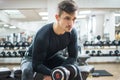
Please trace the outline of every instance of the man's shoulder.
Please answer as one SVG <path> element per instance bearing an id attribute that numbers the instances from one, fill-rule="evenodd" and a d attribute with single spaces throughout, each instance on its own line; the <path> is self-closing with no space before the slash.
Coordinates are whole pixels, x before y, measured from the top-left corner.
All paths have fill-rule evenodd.
<path id="1" fill-rule="evenodd" d="M 50 30 L 51 26 L 52 28 L 52 23 L 48 23 L 50 24 L 46 24 L 41 28 L 38 30 L 41 31 Z"/>

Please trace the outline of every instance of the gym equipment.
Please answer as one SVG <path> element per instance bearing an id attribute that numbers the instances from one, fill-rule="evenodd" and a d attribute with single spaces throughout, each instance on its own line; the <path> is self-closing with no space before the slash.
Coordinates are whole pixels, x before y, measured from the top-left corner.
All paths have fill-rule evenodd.
<path id="1" fill-rule="evenodd" d="M 88 41 L 84 41 L 86 42 L 82 45 L 86 46 L 90 46 L 92 44 Z"/>
<path id="2" fill-rule="evenodd" d="M 25 55 L 25 51 L 21 50 L 18 51 L 18 52 L 21 58 L 22 57 Z"/>
<path id="3" fill-rule="evenodd" d="M 113 51 L 109 51 L 109 56 L 112 56 L 113 55 Z"/>
<path id="4" fill-rule="evenodd" d="M 77 58 L 77 62 L 79 66 L 88 65 L 87 60 L 87 59 L 91 57 L 88 55 L 81 55 Z"/>
<path id="5" fill-rule="evenodd" d="M 68 65 L 64 67 L 70 71 L 69 80 L 74 80 L 75 76 L 76 78 L 78 74 L 79 73 L 76 66 L 74 65 Z"/>
<path id="6" fill-rule="evenodd" d="M 101 36 L 99 34 L 96 38 L 98 39 L 96 40 L 100 40 L 101 38 Z"/>
<path id="7" fill-rule="evenodd" d="M 11 73 L 11 70 L 9 68 L 5 68 L 1 67 L 0 70 L 0 80 L 15 80 L 10 77 Z"/>
<path id="8" fill-rule="evenodd" d="M 53 80 L 76 80 L 76 78 L 79 80 L 83 80 L 82 77 L 80 70 L 79 70 L 77 65 L 64 65 L 66 66 L 61 66 L 57 67 L 54 69 L 53 70 L 51 74 Z"/>
<path id="9" fill-rule="evenodd" d="M 17 43 L 17 47 L 20 49 L 22 49 L 22 46 L 23 42 L 21 41 Z"/>
<path id="10" fill-rule="evenodd" d="M 94 56 L 96 52 L 95 50 L 92 50 L 90 56 Z"/>
<path id="11" fill-rule="evenodd" d="M 13 76 L 15 80 L 21 80 L 21 76 L 22 72 L 20 68 L 21 67 L 13 67 L 13 73 L 14 75 Z"/>
<path id="12" fill-rule="evenodd" d="M 98 41 L 96 44 L 96 46 L 98 46 L 102 47 L 103 45 L 103 41 Z"/>
<path id="13" fill-rule="evenodd" d="M 13 57 L 17 57 L 18 56 L 16 51 L 13 51 L 12 55 Z"/>
<path id="14" fill-rule="evenodd" d="M 6 49 L 10 49 L 14 47 L 12 43 L 8 41 L 6 41 L 4 47 Z"/>
<path id="15" fill-rule="evenodd" d="M 26 47 L 25 48 L 29 46 L 30 44 L 27 42 L 23 42 L 22 45 L 22 47 Z"/>
<path id="16" fill-rule="evenodd" d="M 96 46 L 96 43 L 93 41 L 91 41 L 91 46 Z"/>
<path id="17" fill-rule="evenodd" d="M 3 50 L 0 54 L 0 57 L 5 57 L 5 52 Z"/>
<path id="18" fill-rule="evenodd" d="M 88 54 L 91 52 L 87 50 L 86 51 L 85 53 Z"/>
<path id="19" fill-rule="evenodd" d="M 115 40 L 113 42 L 112 40 L 112 45 L 117 46 L 119 45 L 119 41 Z"/>
<path id="20" fill-rule="evenodd" d="M 11 52 L 9 50 L 6 54 L 6 57 L 11 57 Z"/>
<path id="21" fill-rule="evenodd" d="M 54 68 L 51 74 L 52 78 L 52 80 L 68 80 L 69 78 L 70 73 L 65 67 L 61 66 L 58 67 L 55 68 L 55 70 Z"/>
<path id="22" fill-rule="evenodd" d="M 102 50 L 98 50 L 96 56 L 100 56 L 102 52 L 100 51 Z"/>
<path id="23" fill-rule="evenodd" d="M 114 53 L 115 56 L 118 56 L 119 52 L 119 50 L 115 50 Z"/>

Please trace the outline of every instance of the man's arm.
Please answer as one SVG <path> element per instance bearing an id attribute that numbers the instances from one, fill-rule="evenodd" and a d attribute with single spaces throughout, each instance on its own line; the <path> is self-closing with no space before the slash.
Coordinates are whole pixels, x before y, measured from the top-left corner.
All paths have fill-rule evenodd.
<path id="1" fill-rule="evenodd" d="M 68 48 L 68 57 L 65 63 L 63 64 L 74 64 L 76 62 L 78 54 L 78 50 L 77 39 L 77 34 L 75 28 L 73 31 L 72 29 L 71 36 L 70 41 L 71 39 L 70 43 L 67 48 Z"/>
<path id="2" fill-rule="evenodd" d="M 47 54 L 46 51 L 47 51 L 48 39 L 47 35 L 43 35 L 43 34 L 39 32 L 40 33 L 37 33 L 34 39 L 33 43 L 32 56 L 32 60 L 33 70 L 36 72 L 41 73 L 45 75 L 50 75 L 51 71 L 51 70 L 44 65 L 43 64 L 43 63 L 45 59 Z"/>

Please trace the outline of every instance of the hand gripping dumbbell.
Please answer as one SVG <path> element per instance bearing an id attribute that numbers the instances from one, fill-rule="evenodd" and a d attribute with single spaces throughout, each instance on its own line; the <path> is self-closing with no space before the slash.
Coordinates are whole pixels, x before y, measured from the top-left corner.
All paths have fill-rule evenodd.
<path id="1" fill-rule="evenodd" d="M 67 66 L 62 67 L 64 66 L 55 67 L 57 68 L 53 69 L 51 76 L 52 74 L 52 80 L 74 80 L 74 78 L 78 75 L 78 71 L 76 67 L 77 66 L 71 65 L 65 65 Z"/>

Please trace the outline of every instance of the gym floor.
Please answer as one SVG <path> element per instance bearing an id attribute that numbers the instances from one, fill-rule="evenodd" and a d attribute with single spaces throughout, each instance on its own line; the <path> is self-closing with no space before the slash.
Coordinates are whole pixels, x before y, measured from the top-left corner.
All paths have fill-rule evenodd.
<path id="1" fill-rule="evenodd" d="M 90 76 L 86 79 L 89 80 L 120 80 L 120 62 L 118 63 L 105 63 L 97 64 L 99 63 L 94 64 L 90 64 L 90 65 L 94 65 L 96 71 L 97 70 L 105 70 L 112 74 L 114 76 L 106 76 L 100 77 L 102 76 L 98 77 L 93 77 L 89 75 Z"/>
<path id="2" fill-rule="evenodd" d="M 87 79 L 88 80 L 120 80 L 120 62 L 118 63 L 89 63 L 89 65 L 93 65 L 95 68 L 95 70 L 105 70 L 112 74 L 113 74 L 113 76 L 109 76 L 99 77 L 92 77 L 90 74 Z M 7 67 L 11 69 L 14 67 L 20 67 L 19 64 L 8 64 L 10 65 L 6 64 L 0 64 L 0 67 Z"/>

